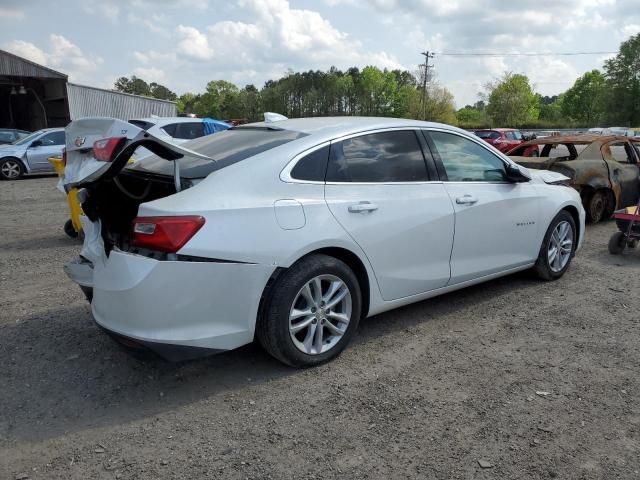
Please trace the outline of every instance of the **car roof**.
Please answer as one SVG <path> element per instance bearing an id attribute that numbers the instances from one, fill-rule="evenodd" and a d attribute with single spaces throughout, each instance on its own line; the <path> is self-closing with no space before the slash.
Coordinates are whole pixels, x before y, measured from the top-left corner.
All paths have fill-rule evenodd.
<path id="1" fill-rule="evenodd" d="M 272 122 L 258 122 L 243 125 L 235 128 L 240 129 L 250 127 L 257 127 L 290 130 L 297 131 L 318 137 L 335 138 L 353 133 L 388 128 L 409 128 L 413 127 L 422 128 L 438 128 L 463 133 L 467 136 L 471 134 L 464 130 L 444 124 L 408 119 L 380 117 L 337 116 L 339 117 L 314 117 L 290 119 Z"/>

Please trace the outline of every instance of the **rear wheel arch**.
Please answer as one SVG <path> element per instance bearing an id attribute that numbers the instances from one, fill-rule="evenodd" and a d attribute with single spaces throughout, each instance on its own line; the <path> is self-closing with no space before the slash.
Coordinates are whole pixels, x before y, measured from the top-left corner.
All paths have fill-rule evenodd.
<path id="1" fill-rule="evenodd" d="M 368 273 L 365 265 L 358 255 L 345 248 L 339 247 L 324 247 L 306 253 L 290 264 L 292 266 L 305 258 L 315 254 L 320 254 L 330 256 L 342 261 L 352 270 L 357 279 L 360 288 L 362 299 L 362 305 L 361 318 L 366 318 L 370 307 L 370 289 L 371 287 Z M 288 268 L 280 267 L 275 269 L 265 286 L 259 303 L 258 316 L 260 317 L 263 315 L 273 288 L 278 278 Z"/>

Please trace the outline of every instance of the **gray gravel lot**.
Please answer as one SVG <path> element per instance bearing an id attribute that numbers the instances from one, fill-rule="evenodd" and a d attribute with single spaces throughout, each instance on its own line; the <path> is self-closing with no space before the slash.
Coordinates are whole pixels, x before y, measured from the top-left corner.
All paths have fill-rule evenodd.
<path id="1" fill-rule="evenodd" d="M 640 478 L 640 252 L 630 252 L 619 258 L 608 255 L 606 244 L 616 225 L 610 222 L 588 228 L 586 245 L 562 280 L 545 284 L 526 274 L 515 275 L 380 315 L 362 322 L 355 342 L 335 362 L 310 370 L 294 370 L 281 365 L 253 345 L 228 353 L 182 364 L 135 358 L 125 352 L 93 325 L 89 309 L 79 289 L 65 277 L 61 264 L 77 255 L 79 243 L 67 238 L 61 229 L 67 214 L 63 196 L 54 189 L 56 178 L 41 177 L 0 184 L 0 479 L 90 479 L 203 478 L 258 479 L 404 478 L 587 479 Z"/>

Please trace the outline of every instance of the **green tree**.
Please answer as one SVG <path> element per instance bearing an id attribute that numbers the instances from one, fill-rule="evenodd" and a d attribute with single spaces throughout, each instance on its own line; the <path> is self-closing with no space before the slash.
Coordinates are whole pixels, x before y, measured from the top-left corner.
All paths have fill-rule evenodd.
<path id="1" fill-rule="evenodd" d="M 605 78 L 598 70 L 594 70 L 587 72 L 576 80 L 573 86 L 564 93 L 561 108 L 563 114 L 581 123 L 585 126 L 594 126 L 602 117 L 604 113 L 604 101 L 606 90 Z"/>
<path id="2" fill-rule="evenodd" d="M 470 128 L 477 128 L 481 126 L 483 122 L 483 112 L 467 104 L 464 108 L 460 109 L 456 112 L 457 124 L 460 126 Z"/>
<path id="3" fill-rule="evenodd" d="M 173 101 L 177 101 L 177 95 L 166 87 L 157 83 L 153 82 L 149 84 L 150 97 L 151 96 L 154 98 Z"/>
<path id="4" fill-rule="evenodd" d="M 607 109 L 609 123 L 620 123 L 624 125 L 634 127 L 640 125 L 640 32 L 621 44 L 619 52 L 615 57 L 606 61 L 604 67 L 605 77 L 607 81 Z"/>
<path id="5" fill-rule="evenodd" d="M 239 90 L 233 83 L 223 80 L 215 80 L 207 83 L 206 90 L 198 99 L 194 106 L 194 111 L 198 116 L 220 118 L 218 119 L 240 118 L 243 114 L 239 96 Z"/>
<path id="6" fill-rule="evenodd" d="M 176 100 L 178 113 L 188 114 L 195 113 L 196 105 L 199 100 L 199 95 L 194 94 L 190 92 L 187 92 L 182 95 Z"/>
<path id="7" fill-rule="evenodd" d="M 151 96 L 151 92 L 149 84 L 144 80 L 139 78 L 134 75 L 130 79 L 127 77 L 121 77 L 117 79 L 114 85 L 116 90 L 124 93 L 147 96 Z"/>
<path id="8" fill-rule="evenodd" d="M 494 124 L 507 127 L 517 127 L 529 122 L 537 120 L 538 116 L 538 99 L 531 86 L 528 77 L 522 74 L 514 74 L 507 71 L 502 78 L 493 83 L 487 85 L 488 95 L 488 99 L 487 112 Z"/>

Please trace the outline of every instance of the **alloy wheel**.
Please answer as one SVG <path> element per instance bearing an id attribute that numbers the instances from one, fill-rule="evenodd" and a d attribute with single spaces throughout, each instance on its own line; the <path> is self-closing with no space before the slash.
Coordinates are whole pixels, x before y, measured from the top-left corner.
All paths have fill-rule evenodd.
<path id="1" fill-rule="evenodd" d="M 573 229 L 571 225 L 568 221 L 561 221 L 555 228 L 549 240 L 547 255 L 548 263 L 551 270 L 555 273 L 562 271 L 565 268 L 569 261 L 571 256 L 574 236 L 573 235 Z"/>
<path id="2" fill-rule="evenodd" d="M 21 172 L 21 168 L 17 161 L 13 160 L 6 160 L 3 164 L 2 162 L 1 171 L 3 176 L 8 179 L 14 179 L 19 177 Z"/>
<path id="3" fill-rule="evenodd" d="M 317 276 L 308 281 L 300 290 L 295 298 L 289 314 L 289 331 L 291 339 L 298 350 L 310 355 L 316 355 L 326 352 L 334 347 L 344 335 L 351 319 L 352 307 L 351 293 L 346 283 L 336 276 L 327 274 Z"/>

